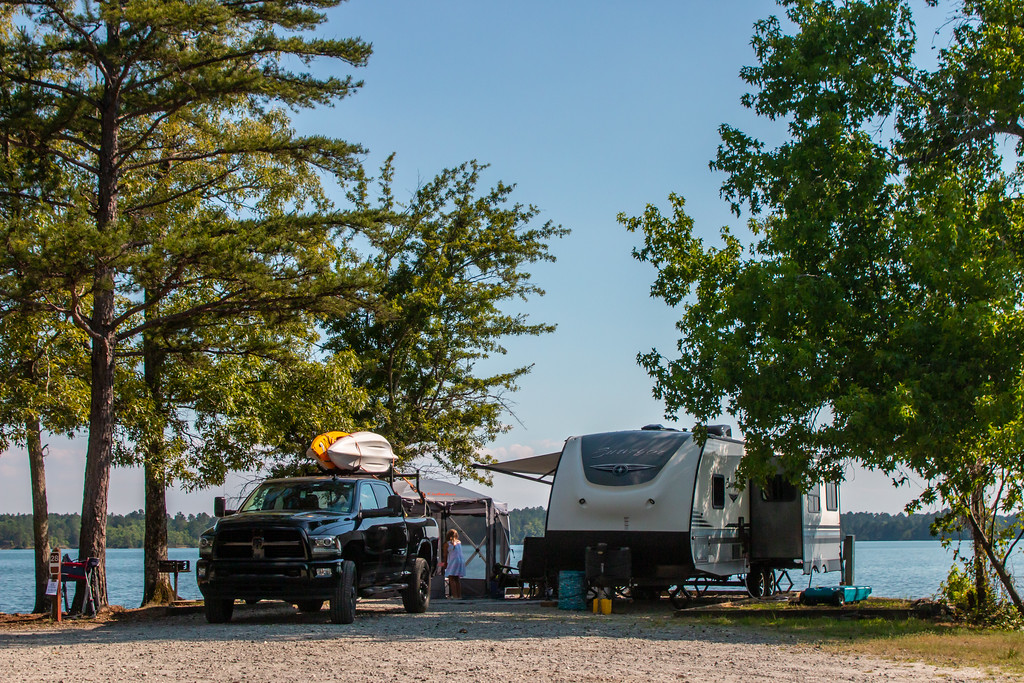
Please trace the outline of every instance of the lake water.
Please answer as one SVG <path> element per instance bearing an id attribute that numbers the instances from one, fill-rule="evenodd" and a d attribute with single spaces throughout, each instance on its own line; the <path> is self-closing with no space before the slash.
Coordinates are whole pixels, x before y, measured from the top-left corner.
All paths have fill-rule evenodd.
<path id="1" fill-rule="evenodd" d="M 933 596 L 946 577 L 952 563 L 953 549 L 943 549 L 939 541 L 908 541 L 904 542 L 858 541 L 855 547 L 855 583 L 872 587 L 872 595 L 881 597 L 916 598 Z M 30 612 L 34 602 L 33 550 L 0 550 L 0 613 Z M 143 551 L 139 549 L 109 549 L 107 553 L 108 594 L 111 603 L 131 608 L 139 606 L 142 596 L 143 574 Z M 814 574 L 810 585 L 806 576 L 793 571 L 791 575 L 796 591 L 812 585 L 838 585 L 839 573 Z M 201 599 L 194 573 L 179 574 L 179 594 L 186 599 Z M 177 548 L 169 550 L 169 559 L 190 560 L 193 571 L 198 557 L 198 549 Z M 514 565 L 521 558 L 522 546 L 513 546 L 514 556 L 510 564 Z M 1018 579 L 1024 562 L 1017 561 Z M 970 548 L 966 546 L 962 549 L 969 554 Z M 67 553 L 75 557 L 75 550 Z"/>
<path id="2" fill-rule="evenodd" d="M 0 550 L 0 613 L 30 612 L 34 604 L 34 550 Z M 131 608 L 138 607 L 142 601 L 143 579 L 143 560 L 144 554 L 142 549 L 107 549 L 107 573 L 109 602 Z M 198 548 L 171 548 L 168 553 L 170 560 L 190 560 L 192 572 L 179 575 L 178 595 L 186 599 L 200 599 L 201 595 L 196 584 L 194 571 L 198 555 Z M 61 552 L 77 558 L 77 551 L 65 549 Z M 73 593 L 69 586 L 69 600 Z"/>

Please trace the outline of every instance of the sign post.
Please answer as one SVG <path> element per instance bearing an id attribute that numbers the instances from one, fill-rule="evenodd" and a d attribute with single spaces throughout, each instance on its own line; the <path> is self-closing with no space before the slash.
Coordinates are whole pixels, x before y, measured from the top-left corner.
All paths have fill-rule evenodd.
<path id="1" fill-rule="evenodd" d="M 179 572 L 190 572 L 190 560 L 160 560 L 158 569 L 160 573 L 174 574 L 174 584 L 173 588 L 174 592 L 173 596 L 170 602 L 172 606 L 178 599 L 178 576 Z"/>
<path id="2" fill-rule="evenodd" d="M 60 548 L 56 547 L 51 549 L 49 557 L 49 569 L 50 579 L 47 586 L 46 594 L 51 596 L 51 616 L 55 621 L 60 622 L 61 618 L 61 553 Z"/>

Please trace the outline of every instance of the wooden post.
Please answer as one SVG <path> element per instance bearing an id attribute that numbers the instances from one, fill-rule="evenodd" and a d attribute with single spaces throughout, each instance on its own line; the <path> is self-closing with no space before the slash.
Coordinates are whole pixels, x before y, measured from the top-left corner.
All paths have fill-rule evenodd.
<path id="1" fill-rule="evenodd" d="M 855 535 L 848 535 L 844 537 L 842 557 L 843 557 L 843 579 L 842 584 L 848 586 L 854 585 L 855 575 L 854 570 L 855 550 L 854 552 Z"/>
<path id="2" fill-rule="evenodd" d="M 61 549 L 56 547 L 51 549 L 49 559 L 49 566 L 50 580 L 46 593 L 51 596 L 51 618 L 57 622 L 61 622 L 62 611 L 61 598 Z"/>

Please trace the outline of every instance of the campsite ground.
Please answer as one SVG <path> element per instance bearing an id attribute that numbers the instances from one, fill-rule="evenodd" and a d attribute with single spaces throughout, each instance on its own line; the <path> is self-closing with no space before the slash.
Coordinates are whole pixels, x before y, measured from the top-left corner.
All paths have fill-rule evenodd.
<path id="1" fill-rule="evenodd" d="M 237 606 L 231 624 L 210 625 L 195 611 L 167 615 L 163 609 L 130 610 L 94 620 L 66 621 L 58 626 L 42 619 L 10 617 L 0 620 L 0 671 L 4 681 L 289 681 L 332 680 L 374 681 L 421 680 L 500 681 L 516 680 L 557 681 L 707 680 L 724 681 L 774 680 L 857 681 L 995 680 L 994 672 L 975 668 L 945 668 L 840 651 L 784 630 L 714 625 L 705 622 L 673 618 L 667 602 L 643 606 L 621 605 L 618 613 L 606 616 L 559 610 L 532 601 L 434 601 L 426 615 L 406 615 L 399 601 L 361 601 L 354 625 L 331 625 L 325 611 L 311 616 L 279 603 Z"/>

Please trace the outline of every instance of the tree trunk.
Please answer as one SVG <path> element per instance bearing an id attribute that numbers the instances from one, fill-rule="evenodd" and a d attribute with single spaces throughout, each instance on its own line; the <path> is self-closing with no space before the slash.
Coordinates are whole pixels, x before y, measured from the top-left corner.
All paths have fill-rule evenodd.
<path id="1" fill-rule="evenodd" d="M 166 489 L 163 478 L 162 467 L 148 459 L 145 468 L 145 507 L 144 592 L 142 604 L 165 603 L 177 597 L 173 595 L 173 588 L 168 580 L 159 573 L 159 561 L 167 559 L 167 530 Z M 150 453 L 149 455 L 159 457 L 159 454 Z"/>
<path id="2" fill-rule="evenodd" d="M 1014 579 L 1007 571 L 1001 559 L 996 556 L 993 546 L 984 529 L 971 511 L 968 518 L 970 522 L 974 538 L 980 540 L 984 552 L 1021 617 L 1024 617 L 1024 604 L 1014 585 Z"/>
<path id="3" fill-rule="evenodd" d="M 48 511 L 43 453 L 41 441 L 41 430 L 38 418 L 26 421 L 26 442 L 29 459 L 32 496 L 34 546 L 35 554 L 35 602 L 32 613 L 49 613 L 49 599 L 45 593 L 49 578 L 49 560 Z"/>
<path id="4" fill-rule="evenodd" d="M 79 549 L 79 558 L 98 557 L 96 607 L 102 609 L 108 605 L 105 565 L 105 553 L 110 467 L 112 462 L 114 389 L 117 335 L 115 324 L 116 298 L 115 270 L 106 259 L 101 259 L 95 268 L 93 282 L 93 311 L 88 330 L 92 340 L 90 426 L 85 472 L 82 519 Z M 106 76 L 99 115 L 100 140 L 98 157 L 96 223 L 97 232 L 102 235 L 116 227 L 118 219 L 119 172 L 119 130 L 120 96 L 119 85 L 111 81 L 118 73 L 113 64 L 107 64 L 110 69 Z M 120 29 L 115 20 L 107 24 L 107 47 L 112 55 L 116 55 L 120 46 Z M 73 609 L 81 610 L 85 591 L 76 591 Z"/>
<path id="5" fill-rule="evenodd" d="M 976 524 L 972 524 L 973 566 L 975 593 L 977 602 L 976 607 L 979 613 L 984 613 L 990 605 L 991 599 L 988 572 L 988 565 L 984 539 L 988 534 L 979 533 L 979 529 L 983 530 L 987 527 L 988 513 L 984 497 L 984 490 L 975 488 L 970 498 L 971 515 Z"/>
<path id="6" fill-rule="evenodd" d="M 110 468 L 112 459 L 114 370 L 114 339 L 112 334 L 106 338 L 93 340 L 91 371 L 92 380 L 89 437 L 85 471 L 81 529 L 79 545 L 79 558 L 98 557 L 96 608 L 100 609 L 108 605 L 105 571 L 106 525 L 107 518 Z M 104 308 L 113 311 L 113 292 L 112 287 L 107 291 L 99 289 L 94 296 L 95 318 L 104 318 Z M 72 608 L 73 612 L 83 609 L 84 590 L 77 590 Z"/>
<path id="7" fill-rule="evenodd" d="M 143 604 L 169 602 L 177 598 L 167 578 L 161 578 L 159 571 L 159 561 L 167 559 L 166 469 L 164 454 L 164 444 L 159 435 L 163 434 L 164 405 L 161 382 L 165 353 L 154 340 L 152 331 L 143 333 L 143 369 L 144 379 L 155 413 L 154 418 L 160 422 L 152 431 L 158 435 L 145 444 L 145 498 L 144 585 Z M 156 313 L 154 304 L 146 308 L 146 318 Z M 145 292 L 146 301 L 150 301 L 150 291 Z"/>

